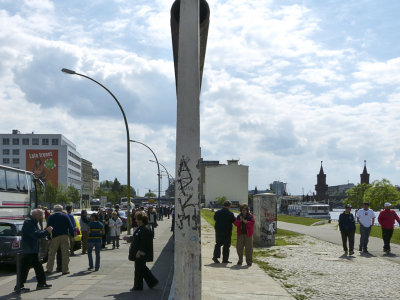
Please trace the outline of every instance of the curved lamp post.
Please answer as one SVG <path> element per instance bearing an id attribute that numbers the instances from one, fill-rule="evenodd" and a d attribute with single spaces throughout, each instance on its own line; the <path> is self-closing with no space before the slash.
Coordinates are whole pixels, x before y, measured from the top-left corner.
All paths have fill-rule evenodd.
<path id="1" fill-rule="evenodd" d="M 126 129 L 127 139 L 127 178 L 128 192 L 127 190 L 128 205 L 127 226 L 127 231 L 129 235 L 130 233 L 130 213 L 131 209 L 130 192 L 131 185 L 130 184 L 130 146 L 129 129 L 127 119 L 124 111 L 120 103 L 114 95 L 109 89 L 99 82 L 83 74 L 81 74 L 69 69 L 63 68 L 61 71 L 67 74 L 76 75 L 87 78 L 88 79 L 94 82 L 99 85 L 107 91 L 113 98 L 119 107 L 122 113 L 124 120 Z"/>
<path id="2" fill-rule="evenodd" d="M 174 179 L 170 174 L 166 168 L 163 164 L 158 162 L 159 161 L 149 160 L 151 162 L 157 163 L 157 164 L 162 166 L 166 172 L 168 176 L 169 179 L 170 177 L 173 181 Z M 168 189 L 170 185 L 170 178 L 169 180 Z"/>
<path id="3" fill-rule="evenodd" d="M 159 163 L 156 155 L 152 149 L 147 145 L 141 142 L 134 140 L 130 140 L 130 142 L 137 143 L 142 145 L 149 149 L 152 153 L 155 158 L 157 164 L 158 170 L 158 201 L 159 206 L 160 204 L 160 175 L 161 177 Z"/>

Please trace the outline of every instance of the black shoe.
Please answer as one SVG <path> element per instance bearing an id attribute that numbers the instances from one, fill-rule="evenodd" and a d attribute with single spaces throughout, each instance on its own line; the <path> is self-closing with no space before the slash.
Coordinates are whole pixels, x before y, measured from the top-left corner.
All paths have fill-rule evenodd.
<path id="1" fill-rule="evenodd" d="M 28 292 L 31 290 L 28 288 L 26 288 L 22 286 L 20 289 L 20 292 Z M 16 292 L 17 292 L 17 288 L 15 285 L 14 290 Z"/>
<path id="2" fill-rule="evenodd" d="M 220 263 L 220 261 L 216 258 L 211 259 L 215 262 L 213 263 Z"/>
<path id="3" fill-rule="evenodd" d="M 52 285 L 50 284 L 45 283 L 43 284 L 37 284 L 36 290 L 37 288 L 37 290 L 44 289 L 48 289 L 52 287 Z"/>
<path id="4" fill-rule="evenodd" d="M 252 263 L 248 263 L 247 265 L 248 267 L 252 266 Z"/>
<path id="5" fill-rule="evenodd" d="M 354 251 L 349 251 L 349 255 L 353 255 L 354 253 Z"/>
<path id="6" fill-rule="evenodd" d="M 93 267 L 88 267 L 89 272 L 91 270 L 93 270 Z"/>
<path id="7" fill-rule="evenodd" d="M 225 260 L 227 261 L 222 261 L 222 263 L 233 263 L 231 261 Z"/>
<path id="8" fill-rule="evenodd" d="M 371 254 L 367 251 L 369 250 L 363 250 L 362 253 L 367 254 Z"/>
<path id="9" fill-rule="evenodd" d="M 69 270 L 68 272 L 63 272 L 62 275 L 66 275 L 70 274 Z"/>

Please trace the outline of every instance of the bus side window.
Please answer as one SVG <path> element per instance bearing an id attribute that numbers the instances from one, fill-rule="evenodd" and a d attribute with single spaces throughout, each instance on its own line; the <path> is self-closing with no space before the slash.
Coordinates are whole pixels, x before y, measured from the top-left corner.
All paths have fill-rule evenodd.
<path id="1" fill-rule="evenodd" d="M 0 170 L 0 190 L 4 190 L 6 189 L 6 185 L 5 170 Z"/>
<path id="2" fill-rule="evenodd" d="M 28 193 L 28 189 L 26 180 L 26 176 L 25 173 L 19 173 L 19 182 L 20 192 L 24 193 Z"/>
<path id="3" fill-rule="evenodd" d="M 6 170 L 6 187 L 8 191 L 19 191 L 19 183 L 18 174 L 16 171 L 10 170 Z"/>

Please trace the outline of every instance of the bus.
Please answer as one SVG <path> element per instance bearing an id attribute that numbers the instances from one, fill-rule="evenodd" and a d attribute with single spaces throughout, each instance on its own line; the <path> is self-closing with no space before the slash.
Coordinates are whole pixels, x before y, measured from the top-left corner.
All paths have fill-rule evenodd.
<path id="1" fill-rule="evenodd" d="M 37 181 L 39 186 L 43 186 L 43 183 L 31 172 L 6 166 L 0 165 L 0 220 L 23 220 L 30 214 L 31 210 L 37 207 L 38 201 L 37 194 L 38 196 L 37 185 Z"/>
<path id="2" fill-rule="evenodd" d="M 100 209 L 101 203 L 100 199 L 96 198 L 93 198 L 90 202 L 90 206 L 92 211 L 98 211 L 99 207 Z"/>

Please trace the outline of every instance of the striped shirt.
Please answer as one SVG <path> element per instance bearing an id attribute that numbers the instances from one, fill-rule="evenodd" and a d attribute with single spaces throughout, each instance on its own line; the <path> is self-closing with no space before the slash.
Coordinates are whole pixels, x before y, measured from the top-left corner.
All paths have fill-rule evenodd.
<path id="1" fill-rule="evenodd" d="M 88 242 L 101 242 L 102 240 L 102 235 L 103 223 L 97 221 L 95 222 L 89 222 L 88 226 L 90 230 L 89 236 L 88 238 Z"/>

